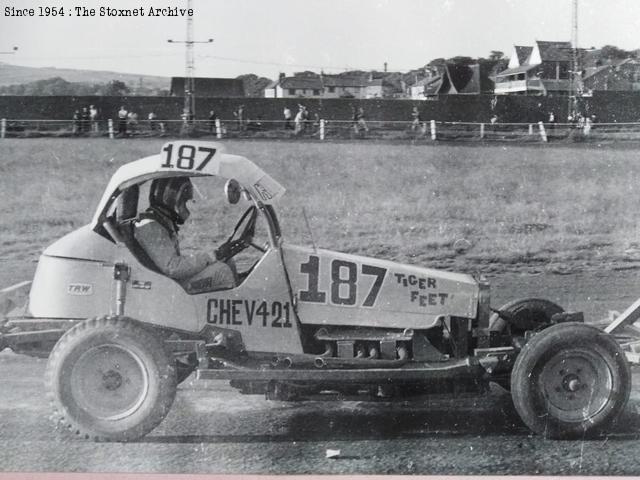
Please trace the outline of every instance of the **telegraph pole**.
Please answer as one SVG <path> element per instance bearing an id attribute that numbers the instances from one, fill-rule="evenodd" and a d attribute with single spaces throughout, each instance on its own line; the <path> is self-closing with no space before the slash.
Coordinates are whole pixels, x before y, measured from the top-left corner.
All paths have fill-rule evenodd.
<path id="1" fill-rule="evenodd" d="M 572 0 L 572 11 L 571 56 L 571 65 L 568 112 L 574 117 L 577 113 L 577 97 L 581 90 L 580 85 L 581 81 L 578 60 L 578 0 Z"/>
<path id="2" fill-rule="evenodd" d="M 185 90 L 184 95 L 184 114 L 187 122 L 190 124 L 195 117 L 195 83 L 194 79 L 195 75 L 195 68 L 194 45 L 197 43 L 212 43 L 213 39 L 210 38 L 204 41 L 195 41 L 193 31 L 193 16 L 187 16 L 187 36 L 186 40 L 176 41 L 169 38 L 168 43 L 180 43 L 185 44 L 185 81 L 184 86 Z M 187 0 L 187 9 L 192 9 L 192 0 Z"/>

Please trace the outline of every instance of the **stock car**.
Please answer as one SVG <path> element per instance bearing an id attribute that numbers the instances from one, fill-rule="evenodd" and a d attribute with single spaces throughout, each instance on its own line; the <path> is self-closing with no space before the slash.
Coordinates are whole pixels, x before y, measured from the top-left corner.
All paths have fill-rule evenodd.
<path id="1" fill-rule="evenodd" d="M 518 299 L 497 309 L 491 307 L 489 283 L 475 276 L 290 244 L 285 239 L 275 211 L 286 189 L 249 159 L 228 153 L 220 143 L 187 140 L 165 143 L 160 153 L 123 165 L 112 176 L 89 223 L 51 244 L 41 255 L 33 281 L 3 290 L 5 311 L 15 307 L 21 295 L 26 298 L 23 307 L 13 309 L 0 328 L 0 346 L 19 353 L 48 357 L 45 381 L 59 424 L 77 435 L 93 440 L 132 441 L 152 431 L 169 412 L 179 384 L 195 372 L 195 378 L 226 380 L 242 394 L 263 394 L 268 399 L 291 401 L 322 398 L 390 401 L 429 394 L 485 394 L 492 381 L 510 390 L 517 413 L 532 431 L 551 438 L 581 437 L 606 429 L 624 408 L 632 388 L 629 362 L 611 330 L 633 321 L 632 314 L 624 314 L 608 332 L 585 323 L 580 312 L 568 312 L 551 301 L 537 298 Z M 238 272 L 238 284 L 232 288 L 193 294 L 153 266 L 134 234 L 134 224 L 146 207 L 143 192 L 154 179 L 183 175 L 204 182 L 220 177 L 225 182 L 223 190 L 228 204 L 247 207 L 223 248 L 234 256 L 253 251 L 253 260 Z M 257 233 L 257 222 L 264 226 L 262 239 Z"/>

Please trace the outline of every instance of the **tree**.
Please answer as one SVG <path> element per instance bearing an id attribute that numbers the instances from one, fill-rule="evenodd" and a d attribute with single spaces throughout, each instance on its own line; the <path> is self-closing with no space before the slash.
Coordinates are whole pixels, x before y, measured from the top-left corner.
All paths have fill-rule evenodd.
<path id="1" fill-rule="evenodd" d="M 451 58 L 447 59 L 447 63 L 449 63 L 459 65 L 471 65 L 477 63 L 477 59 L 471 58 L 473 57 L 463 56 L 456 56 Z"/>
<path id="2" fill-rule="evenodd" d="M 491 50 L 489 57 L 489 60 L 496 61 L 500 60 L 505 57 L 503 56 L 505 55 L 504 52 L 501 51 Z"/>
<path id="3" fill-rule="evenodd" d="M 608 59 L 624 59 L 629 58 L 634 56 L 633 52 L 622 49 L 612 45 L 606 45 L 601 48 L 601 57 Z"/>
<path id="4" fill-rule="evenodd" d="M 124 96 L 130 93 L 130 88 L 123 82 L 119 80 L 112 80 L 105 85 L 102 89 L 101 95 L 108 96 Z"/>
<path id="5" fill-rule="evenodd" d="M 243 82 L 243 86 L 245 93 L 248 97 L 263 97 L 265 88 L 273 82 L 265 77 L 259 77 L 254 74 L 247 74 L 239 76 L 235 78 Z"/>

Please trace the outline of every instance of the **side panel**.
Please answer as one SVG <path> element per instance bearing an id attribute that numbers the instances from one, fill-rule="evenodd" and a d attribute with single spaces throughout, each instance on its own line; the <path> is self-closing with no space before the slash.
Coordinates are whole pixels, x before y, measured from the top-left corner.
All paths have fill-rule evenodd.
<path id="1" fill-rule="evenodd" d="M 287 353 L 302 353 L 300 334 L 291 302 L 279 250 L 271 249 L 263 257 L 241 285 L 233 289 L 206 293 L 193 296 L 197 304 L 197 316 L 201 329 L 207 324 L 240 331 L 246 348 L 251 351 Z"/>
<path id="2" fill-rule="evenodd" d="M 119 260 L 131 267 L 130 278 L 126 286 L 126 297 L 124 311 L 125 315 L 140 321 L 160 326 L 193 332 L 199 331 L 199 323 L 196 311 L 196 296 L 189 295 L 178 282 L 170 278 L 152 271 L 142 266 L 131 254 L 126 248 L 120 248 L 119 252 L 121 253 Z M 111 301 L 115 302 L 115 295 Z"/>
<path id="3" fill-rule="evenodd" d="M 318 249 L 318 250 L 287 245 L 284 247 L 284 257 L 290 276 L 293 291 L 299 301 L 298 313 L 303 324 L 368 326 L 375 327 L 424 329 L 434 326 L 441 315 L 474 318 L 476 314 L 479 289 L 477 283 L 471 276 L 427 269 L 386 261 Z"/>
<path id="4" fill-rule="evenodd" d="M 111 306 L 112 290 L 113 266 L 106 266 L 101 262 L 64 258 L 53 257 L 41 254 L 29 296 L 29 313 L 36 317 L 61 318 L 77 318 L 81 319 L 108 314 Z"/>

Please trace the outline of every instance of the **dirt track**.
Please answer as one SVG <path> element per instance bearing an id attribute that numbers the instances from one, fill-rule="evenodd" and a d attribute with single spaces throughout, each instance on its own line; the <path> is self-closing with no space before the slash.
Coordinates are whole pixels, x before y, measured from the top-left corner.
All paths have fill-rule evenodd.
<path id="1" fill-rule="evenodd" d="M 71 437 L 54 429 L 42 382 L 45 361 L 3 352 L 0 359 L 0 471 L 35 471 L 301 474 L 574 474 L 639 475 L 640 387 L 636 386 L 624 416 L 608 437 L 581 442 L 549 441 L 533 435 L 519 422 L 510 404 L 509 394 L 497 388 L 487 397 L 452 400 L 445 398 L 395 403 L 315 402 L 292 404 L 265 401 L 261 396 L 241 396 L 223 382 L 184 382 L 172 411 L 162 425 L 142 441 L 128 444 L 107 443 L 95 444 Z M 504 275 L 492 279 L 495 306 L 519 296 L 532 295 L 553 299 L 572 309 L 584 309 L 589 320 L 605 317 L 609 309 L 622 310 L 638 297 L 640 270 L 618 272 L 593 272 L 576 275 Z M 338 459 L 325 459 L 326 449 L 342 450 Z M 634 375 L 635 383 L 639 385 L 640 376 Z"/>

